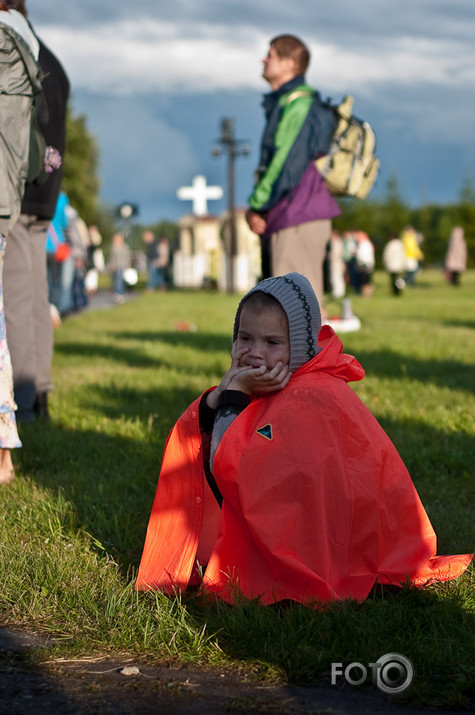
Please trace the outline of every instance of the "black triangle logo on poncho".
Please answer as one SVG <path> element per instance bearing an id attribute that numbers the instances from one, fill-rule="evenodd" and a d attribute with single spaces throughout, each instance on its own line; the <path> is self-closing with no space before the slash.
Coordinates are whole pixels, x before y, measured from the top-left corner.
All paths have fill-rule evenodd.
<path id="1" fill-rule="evenodd" d="M 256 430 L 258 434 L 262 435 L 264 437 L 269 440 L 273 440 L 272 427 L 270 424 L 266 424 L 266 425 Z"/>

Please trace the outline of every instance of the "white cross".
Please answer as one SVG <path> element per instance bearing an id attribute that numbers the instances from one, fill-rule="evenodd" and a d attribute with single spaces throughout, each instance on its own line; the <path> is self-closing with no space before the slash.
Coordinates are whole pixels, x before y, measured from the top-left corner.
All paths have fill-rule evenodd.
<path id="1" fill-rule="evenodd" d="M 207 200 L 216 200 L 221 198 L 223 194 L 223 189 L 219 186 L 207 186 L 205 177 L 201 175 L 194 176 L 191 187 L 182 187 L 177 190 L 177 197 L 182 200 L 191 200 L 193 203 L 193 214 L 197 216 L 204 216 L 208 214 L 207 204 Z"/>

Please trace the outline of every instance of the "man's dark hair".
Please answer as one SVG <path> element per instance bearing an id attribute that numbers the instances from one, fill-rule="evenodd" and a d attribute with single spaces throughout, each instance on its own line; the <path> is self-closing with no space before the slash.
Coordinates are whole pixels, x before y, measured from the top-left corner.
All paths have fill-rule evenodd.
<path id="1" fill-rule="evenodd" d="M 280 58 L 290 58 L 294 60 L 297 74 L 305 74 L 310 61 L 310 53 L 306 45 L 298 38 L 292 35 L 282 35 L 274 37 L 269 44 L 274 47 L 277 53 Z"/>
<path id="2" fill-rule="evenodd" d="M 16 10 L 26 17 L 28 16 L 25 0 L 14 0 L 13 7 Z"/>

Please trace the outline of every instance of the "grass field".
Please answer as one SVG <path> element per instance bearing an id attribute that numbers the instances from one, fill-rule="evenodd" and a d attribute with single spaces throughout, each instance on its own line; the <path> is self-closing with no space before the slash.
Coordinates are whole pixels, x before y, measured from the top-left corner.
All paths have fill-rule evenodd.
<path id="1" fill-rule="evenodd" d="M 0 490 L 1 583 L 0 622 L 59 635 L 58 651 L 70 654 L 127 653 L 155 662 L 239 669 L 246 677 L 311 684 L 330 681 L 331 662 L 370 664 L 389 651 L 404 654 L 413 662 L 416 674 L 412 687 L 398 698 L 438 706 L 467 706 L 474 685 L 473 569 L 455 582 L 393 593 L 374 592 L 365 603 L 338 603 L 319 613 L 297 605 L 286 609 L 261 607 L 253 602 L 236 606 L 202 604 L 193 596 L 176 599 L 153 593 L 134 593 L 133 585 L 155 490 L 165 438 L 178 416 L 205 387 L 215 384 L 228 366 L 231 328 L 238 297 L 219 293 L 171 291 L 165 294 L 144 294 L 114 309 L 89 311 L 67 319 L 55 335 L 54 388 L 50 401 L 52 421 L 21 426 L 22 449 L 13 454 L 18 479 Z M 438 535 L 439 553 L 466 553 L 474 550 L 473 526 L 475 443 L 475 271 L 465 275 L 459 289 L 446 284 L 441 273 L 425 271 L 416 286 L 398 298 L 389 294 L 386 276 L 378 274 L 373 298 L 352 297 L 353 308 L 363 324 L 360 331 L 342 336 L 345 351 L 356 355 L 366 370 L 366 379 L 353 387 L 387 431 L 407 465 Z M 196 325 L 196 332 L 181 332 L 175 327 L 180 320 Z M 329 303 L 329 313 L 340 311 L 338 303 Z"/>

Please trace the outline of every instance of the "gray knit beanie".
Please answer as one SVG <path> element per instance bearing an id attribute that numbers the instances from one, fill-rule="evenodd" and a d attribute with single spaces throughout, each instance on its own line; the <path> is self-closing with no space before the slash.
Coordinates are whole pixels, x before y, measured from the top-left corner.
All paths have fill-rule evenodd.
<path id="1" fill-rule="evenodd" d="M 289 331 L 290 353 L 290 370 L 294 371 L 317 355 L 321 349 L 317 343 L 321 325 L 321 316 L 318 301 L 309 281 L 303 275 L 294 272 L 286 275 L 269 278 L 262 281 L 249 291 L 240 302 L 237 310 L 234 324 L 233 341 L 237 338 L 242 307 L 246 300 L 254 293 L 259 291 L 271 295 L 279 302 L 287 316 Z"/>

